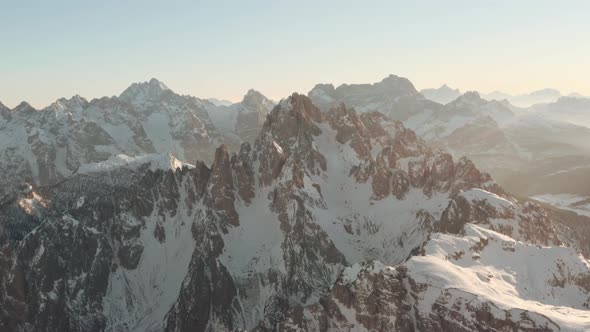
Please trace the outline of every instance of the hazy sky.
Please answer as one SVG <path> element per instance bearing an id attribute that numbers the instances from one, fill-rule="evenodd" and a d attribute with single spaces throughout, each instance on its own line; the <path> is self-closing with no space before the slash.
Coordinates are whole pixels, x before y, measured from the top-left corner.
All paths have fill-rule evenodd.
<path id="1" fill-rule="evenodd" d="M 515 93 L 553 86 L 566 94 L 575 91 L 590 96 L 590 1 L 334 1 L 120 1 L 0 0 L 0 101 L 11 108 L 24 99 L 37 107 L 45 106 L 60 97 L 79 94 L 87 98 L 118 94 L 131 83 L 157 77 L 178 93 L 238 100 L 251 87 L 277 100 L 295 91 L 306 93 L 317 83 L 361 83 L 378 81 L 391 73 L 409 78 L 418 88 L 437 87 L 445 83 L 461 89 L 487 92 L 498 89 Z"/>

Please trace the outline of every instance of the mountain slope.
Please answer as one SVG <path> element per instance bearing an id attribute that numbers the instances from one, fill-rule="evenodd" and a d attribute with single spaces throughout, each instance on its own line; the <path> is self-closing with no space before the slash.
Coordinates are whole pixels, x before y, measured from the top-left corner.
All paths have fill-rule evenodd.
<path id="1" fill-rule="evenodd" d="M 413 257 L 403 264 L 395 267 L 385 265 L 377 261 L 353 266 L 346 269 L 327 295 L 316 305 L 292 308 L 279 329 L 283 331 L 311 330 L 318 331 L 336 330 L 343 331 L 381 331 L 385 330 L 406 331 L 470 331 L 511 330 L 550 331 L 566 330 L 581 331 L 590 327 L 588 288 L 588 262 L 568 248 L 541 248 L 523 243 L 501 234 L 475 225 L 466 224 L 463 237 L 436 233 L 423 249 L 423 255 Z"/>
<path id="2" fill-rule="evenodd" d="M 590 98 L 578 97 L 560 97 L 557 101 L 550 103 L 535 105 L 528 109 L 538 115 L 551 119 L 565 121 L 574 124 L 590 128 Z"/>
<path id="3" fill-rule="evenodd" d="M 134 156 L 155 153 L 171 153 L 183 160 L 191 161 L 202 160 L 211 161 L 216 145 L 224 143 L 237 147 L 240 143 L 238 139 L 224 136 L 213 124 L 206 110 L 206 102 L 193 97 L 177 95 L 156 79 L 146 82 L 133 84 L 118 97 L 96 99 L 89 102 L 80 96 L 75 96 L 70 99 L 60 99 L 45 109 L 37 111 L 24 102 L 12 111 L 3 110 L 0 114 L 0 181 L 3 188 L 12 188 L 24 181 L 40 185 L 52 184 L 69 176 L 82 164 L 102 161 L 119 154 Z"/>
<path id="4" fill-rule="evenodd" d="M 562 95 L 560 91 L 553 89 L 547 88 L 527 93 L 516 95 L 507 94 L 502 92 L 497 91 L 487 94 L 482 94 L 482 97 L 487 100 L 495 100 L 499 101 L 506 100 L 510 102 L 510 103 L 519 107 L 528 107 L 532 106 L 536 104 L 541 104 L 554 102 L 558 100 Z"/>
<path id="5" fill-rule="evenodd" d="M 573 180 L 588 163 L 588 154 L 590 150 L 590 129 L 544 116 L 540 112 L 534 112 L 517 108 L 504 101 L 486 101 L 475 92 L 467 92 L 445 105 L 428 100 L 415 90 L 409 80 L 395 76 L 390 76 L 381 82 L 373 84 L 347 85 L 336 88 L 330 85 L 317 85 L 308 95 L 324 112 L 341 102 L 352 106 L 359 111 L 378 111 L 402 122 L 430 144 L 448 150 L 454 157 L 467 156 L 482 169 L 493 174 L 500 184 L 512 191 L 523 196 L 551 193 L 564 193 L 588 195 L 587 188 Z"/>
<path id="6" fill-rule="evenodd" d="M 343 103 L 361 113 L 377 111 L 389 116 L 395 120 L 404 121 L 418 111 L 436 111 L 443 106 L 433 101 L 428 100 L 417 91 L 409 80 L 405 78 L 392 75 L 390 75 L 381 81 L 373 84 L 345 84 L 341 85 L 336 88 L 331 84 L 317 84 L 308 94 L 309 98 L 322 110 L 328 110 Z"/>
<path id="7" fill-rule="evenodd" d="M 271 111 L 275 104 L 274 102 L 267 98 L 258 91 L 251 89 L 247 93 L 241 102 L 229 105 L 207 105 L 207 111 L 214 124 L 222 133 L 227 134 L 237 135 L 241 141 L 250 142 L 254 142 L 263 124 L 267 114 Z"/>
<path id="8" fill-rule="evenodd" d="M 420 93 L 428 99 L 436 102 L 442 104 L 446 104 L 452 101 L 461 96 L 461 92 L 457 89 L 451 89 L 448 85 L 444 84 L 444 85 L 437 89 L 432 88 L 430 89 L 426 89 L 420 90 Z"/>
<path id="9" fill-rule="evenodd" d="M 300 325 L 305 310 L 327 310 L 347 327 L 358 322 L 348 309 L 330 307 L 330 298 L 346 283 L 363 289 L 341 290 L 353 301 L 366 301 L 359 309 L 364 325 L 395 317 L 380 310 L 400 308 L 407 314 L 400 320 L 408 330 L 427 330 L 439 322 L 431 315 L 445 310 L 445 292 L 452 291 L 452 301 L 470 302 L 474 295 L 487 296 L 488 287 L 478 291 L 487 274 L 455 293 L 453 280 L 428 279 L 429 263 L 442 274 L 465 268 L 474 277 L 483 261 L 490 271 L 516 269 L 525 256 L 532 265 L 545 259 L 543 255 L 527 256 L 539 246 L 547 246 L 572 274 L 543 285 L 555 297 L 543 300 L 541 292 L 512 297 L 543 302 L 543 307 L 527 307 L 529 320 L 541 327 L 547 324 L 546 311 L 563 304 L 574 319 L 569 324 L 557 319 L 552 322 L 562 327 L 588 328 L 582 301 L 588 294 L 584 279 L 589 269 L 587 260 L 573 255 L 573 250 L 554 247 L 575 244 L 569 234 L 575 231 L 532 202 L 521 202 L 504 192 L 494 181 L 465 157 L 455 162 L 450 155 L 428 146 L 411 130 L 379 113 L 358 113 L 342 105 L 323 113 L 305 96 L 295 94 L 279 103 L 269 114 L 254 144 L 243 143 L 238 153 L 230 154 L 224 145 L 217 148 L 210 168 L 201 162 L 179 168 L 180 163 L 170 158 L 155 158 L 107 167 L 92 166 L 92 172 L 80 172 L 56 185 L 22 192 L 0 207 L 1 321 L 11 329 L 50 329 L 64 331 L 154 331 L 281 330 Z M 446 314 L 448 324 L 472 320 L 473 309 Z M 363 281 L 365 261 L 380 260 L 370 268 L 377 281 Z M 485 315 L 475 320 L 483 330 L 497 327 L 497 322 Z M 369 297 L 394 295 L 394 302 L 385 297 L 378 307 L 367 296 L 366 290 L 382 289 Z M 507 311 L 520 314 L 522 306 L 502 304 Z M 494 257 L 507 242 L 504 261 Z M 505 289 L 519 280 L 506 279 Z M 456 261 L 444 262 L 447 255 L 458 257 Z M 547 280 L 539 276 L 540 285 Z"/>

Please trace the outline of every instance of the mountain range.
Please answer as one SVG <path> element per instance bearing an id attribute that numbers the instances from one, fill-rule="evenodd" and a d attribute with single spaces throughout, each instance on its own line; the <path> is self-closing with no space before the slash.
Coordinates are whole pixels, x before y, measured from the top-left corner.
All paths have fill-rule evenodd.
<path id="1" fill-rule="evenodd" d="M 95 99 L 90 102 L 78 95 L 68 99 L 62 98 L 40 111 L 23 102 L 11 111 L 5 107 L 0 110 L 0 181 L 3 185 L 0 195 L 6 194 L 5 189 L 25 181 L 41 186 L 53 184 L 75 173 L 77 168 L 86 163 L 102 161 L 119 154 L 134 156 L 157 153 L 171 153 L 182 160 L 192 162 L 199 160 L 211 162 L 216 148 L 219 144 L 225 144 L 236 150 L 244 139 L 250 139 L 274 104 L 263 96 L 252 90 L 244 98 L 242 102 L 229 106 L 217 106 L 208 101 L 189 96 L 178 95 L 156 79 L 146 82 L 133 84 L 117 97 Z M 220 125 L 218 119 L 226 114 L 231 118 L 227 125 Z"/>
<path id="2" fill-rule="evenodd" d="M 378 111 L 402 122 L 430 144 L 446 149 L 455 157 L 467 156 L 481 168 L 492 174 L 502 186 L 521 196 L 567 193 L 590 196 L 590 187 L 584 182 L 577 181 L 581 175 L 589 177 L 590 128 L 581 119 L 590 120 L 590 112 L 586 99 L 565 97 L 554 103 L 523 109 L 513 106 L 507 101 L 485 100 L 476 92 L 467 92 L 444 105 L 428 99 L 416 90 L 409 80 L 392 75 L 375 84 L 342 85 L 336 88 L 329 84 L 318 84 L 307 95 L 324 110 L 343 102 L 360 112 Z"/>
<path id="3" fill-rule="evenodd" d="M 495 100 L 499 101 L 506 100 L 518 107 L 526 108 L 538 104 L 554 103 L 560 98 L 564 97 L 581 98 L 588 98 L 576 92 L 564 96 L 559 90 L 547 88 L 527 93 L 515 95 L 506 93 L 499 91 L 494 91 L 490 93 L 481 93 L 481 97 L 487 100 Z M 442 104 L 445 104 L 452 101 L 457 98 L 462 94 L 459 89 L 453 89 L 444 83 L 440 88 L 431 88 L 420 90 L 420 92 L 427 98 Z"/>
<path id="4" fill-rule="evenodd" d="M 559 193 L 582 194 L 580 179 L 570 177 L 586 156 L 590 129 L 548 116 L 552 107 L 522 110 L 505 101 L 486 100 L 471 91 L 443 105 L 428 99 L 407 79 L 392 75 L 377 83 L 344 85 L 318 84 L 306 95 L 295 93 L 276 103 L 251 89 L 240 103 L 228 105 L 176 94 L 157 80 L 133 84 L 119 96 L 88 101 L 79 96 L 61 100 L 40 111 L 25 104 L 0 110 L 0 147 L 3 194 L 0 203 L 0 330 L 17 331 L 559 331 L 590 329 L 590 218 L 571 209 L 562 209 L 524 196 Z M 494 181 L 496 174 L 523 182 L 515 196 L 509 182 Z M 560 188 L 551 185 L 554 176 L 571 179 Z M 532 172 L 542 167 L 545 177 Z"/>

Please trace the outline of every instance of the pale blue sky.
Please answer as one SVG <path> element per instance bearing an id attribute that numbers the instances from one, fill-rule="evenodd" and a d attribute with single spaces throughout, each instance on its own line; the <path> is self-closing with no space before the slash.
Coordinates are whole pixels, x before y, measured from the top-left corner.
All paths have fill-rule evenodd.
<path id="1" fill-rule="evenodd" d="M 590 96 L 590 1 L 278 1 L 59 1 L 0 0 L 0 101 L 11 108 L 24 99 L 37 107 L 43 107 L 60 97 L 79 94 L 89 99 L 119 93 L 133 82 L 157 77 L 177 92 L 202 97 L 213 97 L 239 100 L 250 87 L 278 100 L 294 91 L 306 93 L 317 83 L 361 83 L 378 81 L 391 73 L 409 78 L 418 88 L 437 87 L 445 83 L 463 90 L 478 90 L 486 92 L 498 89 L 516 93 L 552 86 L 566 93 L 577 91 Z"/>

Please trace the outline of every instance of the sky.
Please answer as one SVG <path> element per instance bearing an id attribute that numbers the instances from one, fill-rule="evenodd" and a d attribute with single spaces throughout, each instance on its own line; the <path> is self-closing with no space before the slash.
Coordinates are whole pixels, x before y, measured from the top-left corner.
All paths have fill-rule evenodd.
<path id="1" fill-rule="evenodd" d="M 60 98 L 79 94 L 89 99 L 119 94 L 132 83 L 158 78 L 177 93 L 239 101 L 249 88 L 255 88 L 276 101 L 294 92 L 307 93 L 316 83 L 375 83 L 391 73 L 409 78 L 418 89 L 440 86 L 445 83 L 455 88 L 486 92 L 501 90 L 510 93 L 522 93 L 543 88 L 556 88 L 567 94 L 574 91 L 590 96 L 590 1 L 472 1 L 370 1 L 306 1 L 256 1 L 156 1 L 108 0 L 96 1 L 64 0 L 12 1 L 0 0 L 0 102 L 12 108 L 24 100 L 40 109 Z"/>

